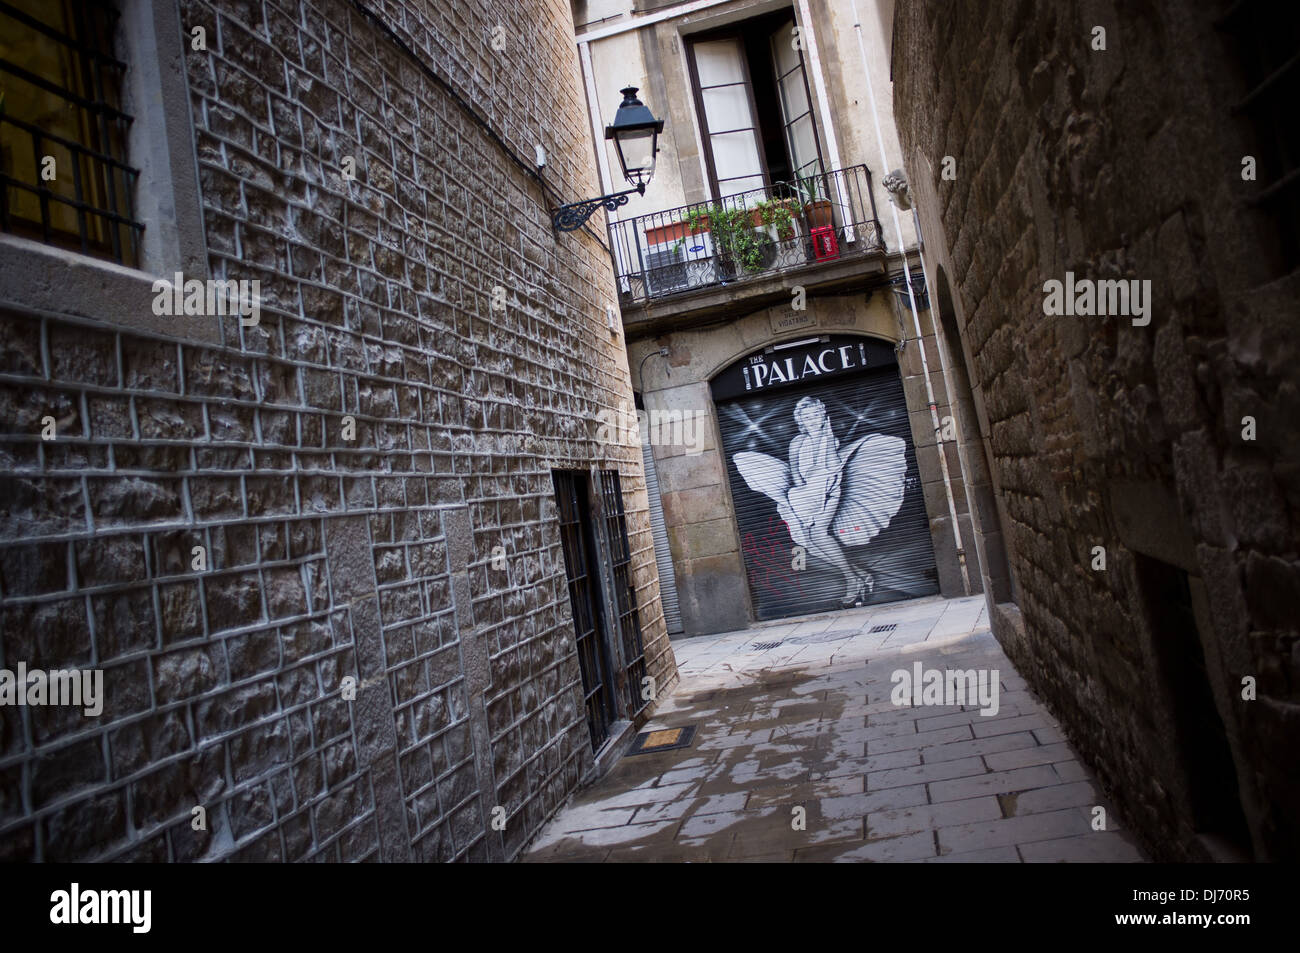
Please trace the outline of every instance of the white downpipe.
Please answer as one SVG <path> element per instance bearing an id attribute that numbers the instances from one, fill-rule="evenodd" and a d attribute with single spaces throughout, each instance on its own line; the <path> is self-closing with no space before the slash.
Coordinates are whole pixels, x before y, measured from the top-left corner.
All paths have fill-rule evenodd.
<path id="1" fill-rule="evenodd" d="M 940 434 L 941 428 L 924 348 L 922 331 L 912 285 L 909 265 L 897 208 L 891 200 L 889 203 L 902 260 L 908 295 L 920 357 L 931 418 L 936 437 Z M 969 576 L 946 456 L 942 441 L 938 441 L 937 446 L 940 465 L 963 583 L 963 588 L 966 595 L 971 593 Z M 851 0 L 854 23 L 861 58 L 868 89 L 868 98 L 880 152 L 882 175 L 886 174 L 889 166 L 871 78 L 870 65 L 866 52 L 856 0 Z M 801 0 L 805 6 L 808 0 Z"/>
<path id="2" fill-rule="evenodd" d="M 833 171 L 842 169 L 840 153 L 822 70 L 815 32 L 813 28 L 809 0 L 799 0 L 800 36 L 803 40 L 809 63 L 824 128 Z M 843 177 L 835 177 L 840 208 L 848 211 L 849 206 L 844 187 Z M 855 241 L 854 229 L 846 226 L 844 234 L 845 241 L 850 243 Z"/>
<path id="3" fill-rule="evenodd" d="M 599 101 L 594 79 L 594 70 L 591 59 L 590 46 L 586 44 L 579 44 L 580 65 L 586 90 L 589 110 L 589 118 L 597 161 L 597 166 L 602 194 L 609 194 L 612 190 L 608 154 L 602 132 Z M 626 274 L 629 269 L 629 264 L 625 259 L 625 252 L 611 232 L 610 245 L 620 274 Z M 619 220 L 617 211 L 606 211 L 607 219 L 611 225 Z M 626 278 L 619 278 L 619 283 L 626 283 Z"/>
<path id="4" fill-rule="evenodd" d="M 579 44 L 580 63 L 586 88 L 589 107 L 589 119 L 596 147 L 602 192 L 608 194 L 611 190 L 611 175 L 607 151 L 604 145 L 603 128 L 598 97 L 594 79 L 594 70 L 591 59 L 590 46 L 586 44 Z M 608 213 L 613 217 L 617 217 L 617 213 Z"/>

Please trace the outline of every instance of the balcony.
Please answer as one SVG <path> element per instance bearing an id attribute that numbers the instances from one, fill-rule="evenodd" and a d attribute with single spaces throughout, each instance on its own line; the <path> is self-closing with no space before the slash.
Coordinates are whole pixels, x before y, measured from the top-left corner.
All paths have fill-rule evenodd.
<path id="1" fill-rule="evenodd" d="M 625 323 L 648 319 L 671 302 L 673 312 L 715 310 L 734 299 L 788 294 L 789 279 L 799 276 L 800 283 L 811 284 L 821 275 L 840 280 L 861 275 L 864 257 L 883 262 L 885 248 L 867 167 L 860 165 L 723 197 L 720 201 L 688 205 L 610 224 L 611 241 Z"/>

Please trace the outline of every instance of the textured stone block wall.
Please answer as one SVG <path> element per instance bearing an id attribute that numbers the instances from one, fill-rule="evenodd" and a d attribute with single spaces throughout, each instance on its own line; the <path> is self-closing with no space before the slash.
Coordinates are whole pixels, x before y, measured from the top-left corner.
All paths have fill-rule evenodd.
<path id="1" fill-rule="evenodd" d="M 1217 710 L 1226 727 L 1257 858 L 1281 858 L 1300 854 L 1296 740 L 1300 717 L 1300 654 L 1293 600 L 1300 587 L 1296 310 L 1300 285 L 1269 218 L 1248 205 L 1257 184 L 1241 180 L 1242 156 L 1262 153 L 1261 131 L 1229 109 L 1245 92 L 1240 61 L 1213 21 L 1229 4 L 1115 4 L 1104 2 L 910 2 L 898 4 L 893 55 L 895 112 L 916 194 L 934 196 L 922 213 L 927 252 L 951 281 L 961 340 L 947 342 L 967 356 L 1001 505 L 1025 630 L 1001 623 L 997 635 L 1116 797 L 1130 825 L 1160 857 L 1204 858 L 1188 805 L 1193 797 L 1173 760 L 1168 702 L 1151 656 L 1152 628 L 1170 608 L 1146 605 L 1136 553 L 1185 566 L 1207 610 L 1202 640 Z M 1151 324 L 1135 327 L 1127 317 L 1045 316 L 1044 282 L 1076 277 L 1151 280 Z M 1092 547 L 1106 547 L 1107 571 L 1092 570 Z M 1243 440 L 1243 416 L 1257 419 L 1257 440 Z M 1241 698 L 1245 676 L 1257 679 L 1258 699 Z M 1106 50 L 1092 49 L 1095 25 L 1106 28 Z M 945 155 L 955 160 L 955 181 L 941 178 Z"/>
<path id="2" fill-rule="evenodd" d="M 262 282 L 259 325 L 221 320 L 219 340 L 207 346 L 20 307 L 0 315 L 0 666 L 103 668 L 107 703 L 97 719 L 63 707 L 0 707 L 0 857 L 7 859 L 453 860 L 510 858 L 592 765 L 551 481 L 551 468 L 620 470 L 649 670 L 662 692 L 676 677 L 661 614 L 639 448 L 597 444 L 597 412 L 632 402 L 623 342 L 605 328 L 605 304 L 616 300 L 608 253 L 592 235 L 552 233 L 547 207 L 596 189 L 567 3 L 367 3 L 378 23 L 345 0 L 182 0 L 183 28 L 205 27 L 208 50 L 185 53 L 211 274 Z M 547 149 L 549 196 L 504 151 L 531 158 L 538 142 Z M 43 416 L 57 418 L 57 440 L 39 440 Z M 474 122 L 452 91 L 483 116 L 496 137 Z M 358 679 L 356 700 L 341 697 L 344 676 Z M 193 830 L 193 807 L 206 808 L 207 831 Z M 206 548 L 207 570 L 193 568 L 193 546 Z M 505 831 L 491 829 L 495 806 L 506 808 Z M 343 158 L 355 158 L 355 179 L 343 176 Z"/>

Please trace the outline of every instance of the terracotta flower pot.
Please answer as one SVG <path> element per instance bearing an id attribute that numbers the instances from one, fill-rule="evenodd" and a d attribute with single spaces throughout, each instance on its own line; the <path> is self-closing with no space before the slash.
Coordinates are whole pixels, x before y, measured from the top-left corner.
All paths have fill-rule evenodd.
<path id="1" fill-rule="evenodd" d="M 680 221 L 645 229 L 647 245 L 654 246 L 684 240 L 687 236 L 701 234 L 709 231 L 709 224 L 708 217 L 704 216 L 698 229 L 691 229 L 686 221 Z"/>
<path id="2" fill-rule="evenodd" d="M 810 229 L 829 227 L 833 227 L 833 204 L 826 200 L 817 200 L 804 206 L 804 213 L 807 219 Z"/>

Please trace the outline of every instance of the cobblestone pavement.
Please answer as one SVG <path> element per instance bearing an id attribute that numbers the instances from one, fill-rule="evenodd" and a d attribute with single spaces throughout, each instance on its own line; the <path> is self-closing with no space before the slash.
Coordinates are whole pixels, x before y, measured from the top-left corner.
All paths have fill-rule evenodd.
<path id="1" fill-rule="evenodd" d="M 767 624 L 739 632 L 674 642 L 682 681 L 645 730 L 694 724 L 698 732 L 689 748 L 625 757 L 601 780 L 580 792 L 544 827 L 522 858 L 526 861 L 972 861 L 981 862 L 1140 861 L 1144 859 L 1051 718 L 1015 672 L 989 630 L 982 596 L 950 600 L 931 598 Z M 997 714 L 982 715 L 978 704 L 897 706 L 891 700 L 893 671 L 913 671 L 917 661 L 926 669 L 997 670 L 1000 688 Z M 1096 806 L 1105 808 L 1105 830 L 1093 830 Z"/>

